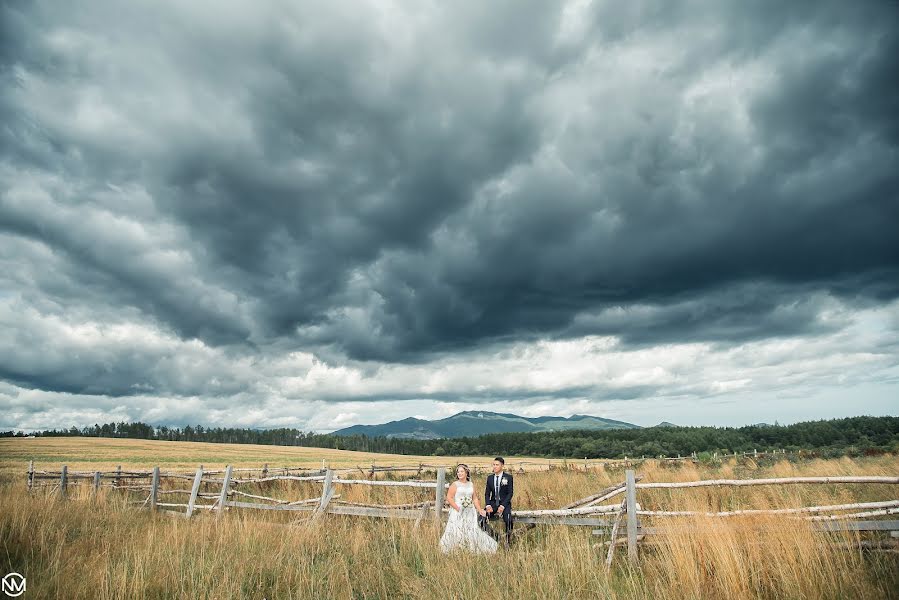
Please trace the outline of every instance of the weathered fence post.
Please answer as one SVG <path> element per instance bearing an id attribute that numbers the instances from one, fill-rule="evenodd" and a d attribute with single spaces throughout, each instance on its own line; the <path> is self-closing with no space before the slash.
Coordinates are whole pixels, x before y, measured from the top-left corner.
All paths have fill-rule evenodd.
<path id="1" fill-rule="evenodd" d="M 635 474 L 634 470 L 626 470 L 626 499 L 627 521 L 628 559 L 632 562 L 636 562 L 637 558 L 637 527 Z"/>
<path id="2" fill-rule="evenodd" d="M 268 463 L 265 463 L 263 468 L 262 471 L 262 478 L 266 478 L 268 475 Z"/>
<path id="3" fill-rule="evenodd" d="M 217 510 L 219 518 L 223 514 L 226 505 L 230 482 L 232 474 L 232 465 L 227 465 L 225 473 L 221 493 Z"/>
<path id="4" fill-rule="evenodd" d="M 202 465 L 198 467 L 193 484 L 186 512 L 186 516 L 188 519 L 192 515 L 202 479 L 203 471 Z"/>
<path id="5" fill-rule="evenodd" d="M 159 487 L 160 472 L 158 466 L 155 466 L 153 469 L 150 498 L 150 511 L 157 511 L 157 502 Z"/>
<path id="6" fill-rule="evenodd" d="M 440 467 L 437 471 L 437 485 L 435 493 L 435 510 L 434 517 L 435 523 L 439 526 L 442 520 L 442 512 L 445 500 L 445 493 L 446 467 Z"/>
<path id="7" fill-rule="evenodd" d="M 115 483 L 115 487 L 119 487 L 120 485 L 121 474 L 122 470 L 122 466 L 118 464 L 116 471 Z"/>
<path id="8" fill-rule="evenodd" d="M 617 542 L 617 537 L 622 517 L 626 509 L 626 500 L 623 500 L 613 524 L 610 537 L 609 547 L 606 560 L 606 566 L 607 572 L 611 567 Z"/>
<path id="9" fill-rule="evenodd" d="M 322 510 L 326 509 L 333 494 L 333 488 L 332 490 L 334 471 L 331 469 L 326 469 L 325 478 L 323 484 L 323 490 L 320 503 L 320 507 Z"/>
<path id="10" fill-rule="evenodd" d="M 99 471 L 95 471 L 94 474 L 92 495 L 92 499 L 96 500 L 99 490 L 100 486 L 101 476 Z"/>
<path id="11" fill-rule="evenodd" d="M 326 513 L 329 503 L 334 493 L 333 482 L 334 471 L 330 468 L 326 470 L 322 494 L 319 505 L 313 513 L 313 519 L 317 519 Z"/>
<path id="12" fill-rule="evenodd" d="M 61 500 L 66 498 L 67 476 L 67 465 L 62 465 L 61 470 L 60 478 L 60 482 L 59 497 Z"/>
<path id="13" fill-rule="evenodd" d="M 34 463 L 33 459 L 29 461 L 27 487 L 29 492 L 32 490 L 34 478 Z"/>

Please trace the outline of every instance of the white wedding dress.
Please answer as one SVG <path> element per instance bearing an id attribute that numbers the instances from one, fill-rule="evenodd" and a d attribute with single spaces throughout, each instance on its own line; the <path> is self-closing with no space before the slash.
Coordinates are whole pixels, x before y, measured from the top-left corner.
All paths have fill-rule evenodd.
<path id="1" fill-rule="evenodd" d="M 450 507 L 449 516 L 445 530 L 440 540 L 440 548 L 445 554 L 459 548 L 477 553 L 496 553 L 498 545 L 497 541 L 478 526 L 478 514 L 473 503 L 473 483 L 469 482 L 463 483 L 457 481 L 454 502 L 462 508 L 461 512 Z M 465 498 L 469 506 L 463 507 Z"/>

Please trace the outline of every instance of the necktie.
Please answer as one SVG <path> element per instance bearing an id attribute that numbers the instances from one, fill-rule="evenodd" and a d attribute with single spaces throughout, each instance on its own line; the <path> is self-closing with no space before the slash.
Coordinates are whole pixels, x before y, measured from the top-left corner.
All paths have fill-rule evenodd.
<path id="1" fill-rule="evenodd" d="M 499 484 L 500 478 L 499 480 L 499 475 L 495 475 L 494 477 L 495 491 L 495 497 L 498 501 L 499 489 Z"/>

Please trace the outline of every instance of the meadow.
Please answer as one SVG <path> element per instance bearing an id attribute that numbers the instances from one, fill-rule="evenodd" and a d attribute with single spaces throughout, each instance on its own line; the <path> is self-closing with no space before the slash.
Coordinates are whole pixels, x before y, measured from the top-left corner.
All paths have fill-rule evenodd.
<path id="1" fill-rule="evenodd" d="M 899 557 L 894 553 L 860 551 L 836 545 L 854 541 L 858 535 L 814 533 L 808 521 L 785 516 L 701 517 L 652 519 L 650 525 L 667 525 L 668 531 L 640 549 L 640 561 L 632 566 L 621 553 L 608 572 L 605 567 L 606 548 L 589 527 L 541 526 L 521 532 L 512 548 L 489 558 L 464 555 L 443 556 L 436 547 L 441 530 L 433 524 L 329 515 L 314 521 L 283 513 L 230 510 L 220 519 L 200 513 L 189 521 L 169 518 L 126 506 L 123 492 L 106 489 L 92 502 L 87 486 L 73 488 L 66 502 L 38 492 L 29 496 L 24 482 L 28 459 L 35 459 L 36 468 L 57 469 L 62 462 L 80 471 L 160 467 L 166 470 L 218 469 L 226 466 L 320 466 L 323 459 L 332 467 L 433 462 L 435 457 L 394 456 L 305 448 L 85 438 L 11 439 L 0 440 L 0 541 L 3 572 L 16 571 L 29 578 L 25 598 L 484 598 L 500 586 L 502 598 L 892 598 L 899 589 Z M 725 510 L 743 508 L 780 508 L 896 499 L 897 485 L 846 484 L 640 490 L 638 500 L 645 510 Z M 837 475 L 899 475 L 899 457 L 887 455 L 867 458 L 792 461 L 728 458 L 720 461 L 667 463 L 645 460 L 636 470 L 647 481 Z M 515 508 L 556 508 L 624 479 L 622 469 L 612 467 L 581 471 L 560 469 L 516 475 Z M 344 485 L 340 490 L 343 500 L 363 502 L 415 502 L 419 491 Z M 294 500 L 316 495 L 316 484 L 278 482 L 265 492 Z M 457 460 L 485 464 L 493 457 L 442 458 L 448 464 Z M 484 475 L 475 477 L 476 487 L 484 486 Z"/>

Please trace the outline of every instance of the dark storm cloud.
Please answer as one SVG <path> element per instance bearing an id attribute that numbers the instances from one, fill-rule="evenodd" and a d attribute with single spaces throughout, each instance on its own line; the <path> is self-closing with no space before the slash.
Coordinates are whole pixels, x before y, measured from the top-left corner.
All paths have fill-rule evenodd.
<path id="1" fill-rule="evenodd" d="M 629 344 L 712 340 L 720 343 L 832 331 L 840 322 L 819 319 L 828 297 L 862 307 L 899 295 L 899 165 L 898 11 L 893 3 L 596 3 L 573 15 L 559 3 L 416 4 L 400 15 L 354 3 L 324 7 L 277 3 L 245 10 L 227 4 L 93 3 L 77 8 L 13 1 L 1 10 L 0 247 L 10 297 L 44 316 L 116 323 L 140 320 L 187 343 L 193 338 L 252 358 L 303 348 L 336 359 L 420 362 L 461 349 L 526 340 L 612 334 Z M 118 350 L 79 356 L 86 369 L 69 369 L 69 353 L 43 364 L 38 355 L 3 359 L 1 377 L 21 385 L 66 392 L 126 395 L 138 384 L 157 394 L 232 394 L 248 390 L 245 378 L 208 383 L 231 357 L 203 356 L 201 365 L 170 365 L 164 356 L 181 348 Z M 54 333 L 36 334 L 8 317 L 22 345 L 53 345 Z"/>
<path id="2" fill-rule="evenodd" d="M 593 312 L 585 311 L 574 318 L 570 326 L 559 334 L 564 337 L 574 337 L 582 335 L 618 335 L 623 342 L 632 346 L 651 345 L 662 342 L 686 342 L 709 341 L 727 344 L 734 342 L 804 335 L 821 335 L 835 332 L 847 326 L 850 320 L 850 314 L 833 315 L 825 321 L 819 317 L 831 308 L 831 299 L 809 285 L 805 291 L 799 285 L 781 286 L 751 283 L 739 285 L 728 285 L 719 290 L 708 290 L 704 295 L 686 294 L 680 302 L 674 297 L 666 305 L 653 305 L 634 303 Z M 864 305 L 876 305 L 875 301 L 867 300 Z"/>
<path id="3" fill-rule="evenodd" d="M 689 14 L 670 15 L 670 3 L 663 10 L 640 11 L 633 22 L 611 24 L 611 40 L 656 35 L 688 35 L 707 26 L 713 31 L 673 69 L 674 82 L 664 90 L 677 92 L 723 61 L 735 79 L 742 77 L 740 60 L 753 60 L 768 80 L 762 90 L 745 98 L 746 135 L 736 135 L 729 119 L 739 118 L 711 104 L 697 109 L 688 134 L 679 139 L 677 128 L 684 116 L 670 107 L 681 98 L 650 99 L 612 90 L 607 98 L 598 98 L 584 130 L 553 139 L 566 173 L 535 165 L 518 165 L 520 185 L 506 196 L 489 192 L 449 218 L 426 254 L 389 254 L 375 274 L 379 303 L 376 322 L 395 332 L 405 325 L 409 332 L 389 341 L 401 353 L 493 336 L 542 334 L 567 327 L 581 311 L 646 303 L 663 307 L 690 299 L 704 318 L 684 320 L 677 310 L 652 329 L 630 319 L 604 331 L 644 341 L 728 337 L 736 341 L 815 329 L 815 311 L 792 311 L 787 321 L 777 315 L 814 288 L 852 297 L 896 296 L 899 238 L 892 233 L 899 219 L 896 132 L 898 110 L 895 10 L 885 5 L 787 8 L 784 16 L 771 4 L 750 15 L 741 10 L 694 25 Z M 718 288 L 755 281 L 779 290 L 776 299 L 738 298 L 738 286 L 724 307 L 705 298 Z M 633 104 L 632 125 L 621 131 L 603 121 L 604 99 L 614 120 L 623 100 Z M 350 345 L 350 352 L 385 351 Z M 655 90 L 642 82 L 634 92 Z M 596 19 L 601 38 L 605 19 Z M 453 253 L 462 245 L 465 253 L 461 259 Z"/>

